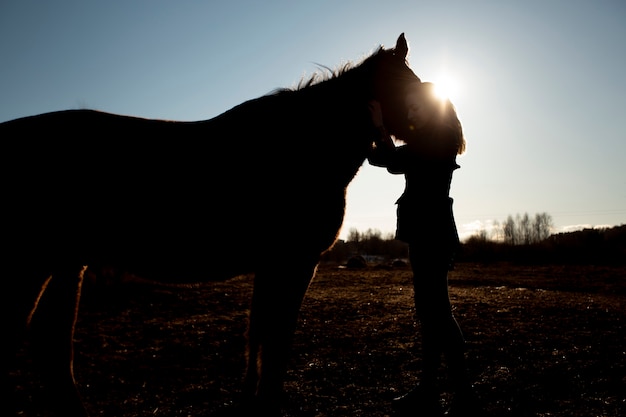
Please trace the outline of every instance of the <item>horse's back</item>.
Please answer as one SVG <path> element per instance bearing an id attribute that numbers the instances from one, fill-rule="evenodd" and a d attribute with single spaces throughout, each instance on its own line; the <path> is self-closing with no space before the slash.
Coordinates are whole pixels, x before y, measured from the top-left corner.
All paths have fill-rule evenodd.
<path id="1" fill-rule="evenodd" d="M 234 191 L 218 173 L 220 169 L 219 159 L 211 161 L 208 128 L 197 122 L 175 122 L 138 118 L 88 110 L 74 110 L 49 113 L 18 119 L 0 124 L 0 134 L 4 143 L 3 185 L 8 219 L 3 240 L 10 244 L 15 255 L 30 257 L 31 263 L 43 258 L 45 263 L 56 263 L 69 257 L 86 262 L 119 262 L 131 266 L 155 264 L 154 269 L 174 269 L 174 265 L 196 264 L 211 257 L 211 242 L 221 241 L 227 246 L 232 246 L 243 237 L 236 224 L 229 224 L 227 217 L 237 210 L 227 206 L 224 201 L 233 202 L 245 189 Z"/>

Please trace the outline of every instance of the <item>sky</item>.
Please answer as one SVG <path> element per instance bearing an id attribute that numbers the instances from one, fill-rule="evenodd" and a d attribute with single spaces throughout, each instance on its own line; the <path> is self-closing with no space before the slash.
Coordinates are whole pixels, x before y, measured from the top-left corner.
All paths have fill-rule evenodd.
<path id="1" fill-rule="evenodd" d="M 336 68 L 348 62 L 358 63 L 381 45 L 392 48 L 402 32 L 409 42 L 409 65 L 422 80 L 454 85 L 449 95 L 458 110 L 467 142 L 467 152 L 459 157 L 451 188 L 457 225 L 462 239 L 482 230 L 491 233 L 494 224 L 503 223 L 509 215 L 547 213 L 552 217 L 555 233 L 590 227 L 607 227 L 626 224 L 626 2 L 621 0 L 429 1 L 318 0 L 314 1 L 252 1 L 144 0 L 74 1 L 0 0 L 0 121 L 63 109 L 87 108 L 142 117 L 185 121 L 209 119 L 241 103 L 283 87 L 293 87 L 323 67 Z M 346 238 L 351 230 L 380 231 L 385 237 L 395 231 L 395 202 L 404 188 L 404 178 L 365 163 L 349 187 L 345 220 L 340 237 Z"/>

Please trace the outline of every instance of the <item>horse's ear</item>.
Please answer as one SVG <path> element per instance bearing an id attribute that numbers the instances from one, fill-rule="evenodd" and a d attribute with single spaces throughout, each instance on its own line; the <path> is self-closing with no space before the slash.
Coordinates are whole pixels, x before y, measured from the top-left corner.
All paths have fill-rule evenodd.
<path id="1" fill-rule="evenodd" d="M 405 60 L 408 53 L 408 46 L 404 33 L 401 33 L 397 40 L 397 42 L 395 48 L 395 55 L 400 57 Z"/>

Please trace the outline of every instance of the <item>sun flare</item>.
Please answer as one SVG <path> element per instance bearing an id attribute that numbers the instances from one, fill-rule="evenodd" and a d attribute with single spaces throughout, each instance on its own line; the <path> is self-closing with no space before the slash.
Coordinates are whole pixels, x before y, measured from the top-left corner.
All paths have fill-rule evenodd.
<path id="1" fill-rule="evenodd" d="M 456 79 L 452 76 L 448 74 L 438 76 L 433 82 L 435 86 L 435 94 L 442 100 L 449 99 L 453 101 L 458 98 L 459 90 L 459 85 Z"/>

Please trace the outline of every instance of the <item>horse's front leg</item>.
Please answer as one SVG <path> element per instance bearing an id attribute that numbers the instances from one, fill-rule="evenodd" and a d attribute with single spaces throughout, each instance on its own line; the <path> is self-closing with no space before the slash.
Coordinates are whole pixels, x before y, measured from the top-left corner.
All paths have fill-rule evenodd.
<path id="1" fill-rule="evenodd" d="M 43 289 L 29 318 L 29 333 L 34 362 L 40 372 L 51 406 L 61 415 L 68 417 L 84 417 L 88 415 L 84 407 L 76 386 L 73 371 L 73 358 L 74 352 L 73 343 L 74 333 L 84 274 L 86 267 L 62 274 L 54 275 Z"/>
<path id="2" fill-rule="evenodd" d="M 288 360 L 302 302 L 310 282 L 315 273 L 317 263 L 304 266 L 282 266 L 280 271 L 261 270 L 255 275 L 253 296 L 250 313 L 248 333 L 247 371 L 244 383 L 244 395 L 269 415 L 280 415 L 280 406 L 283 394 L 283 384 L 287 369 Z"/>

